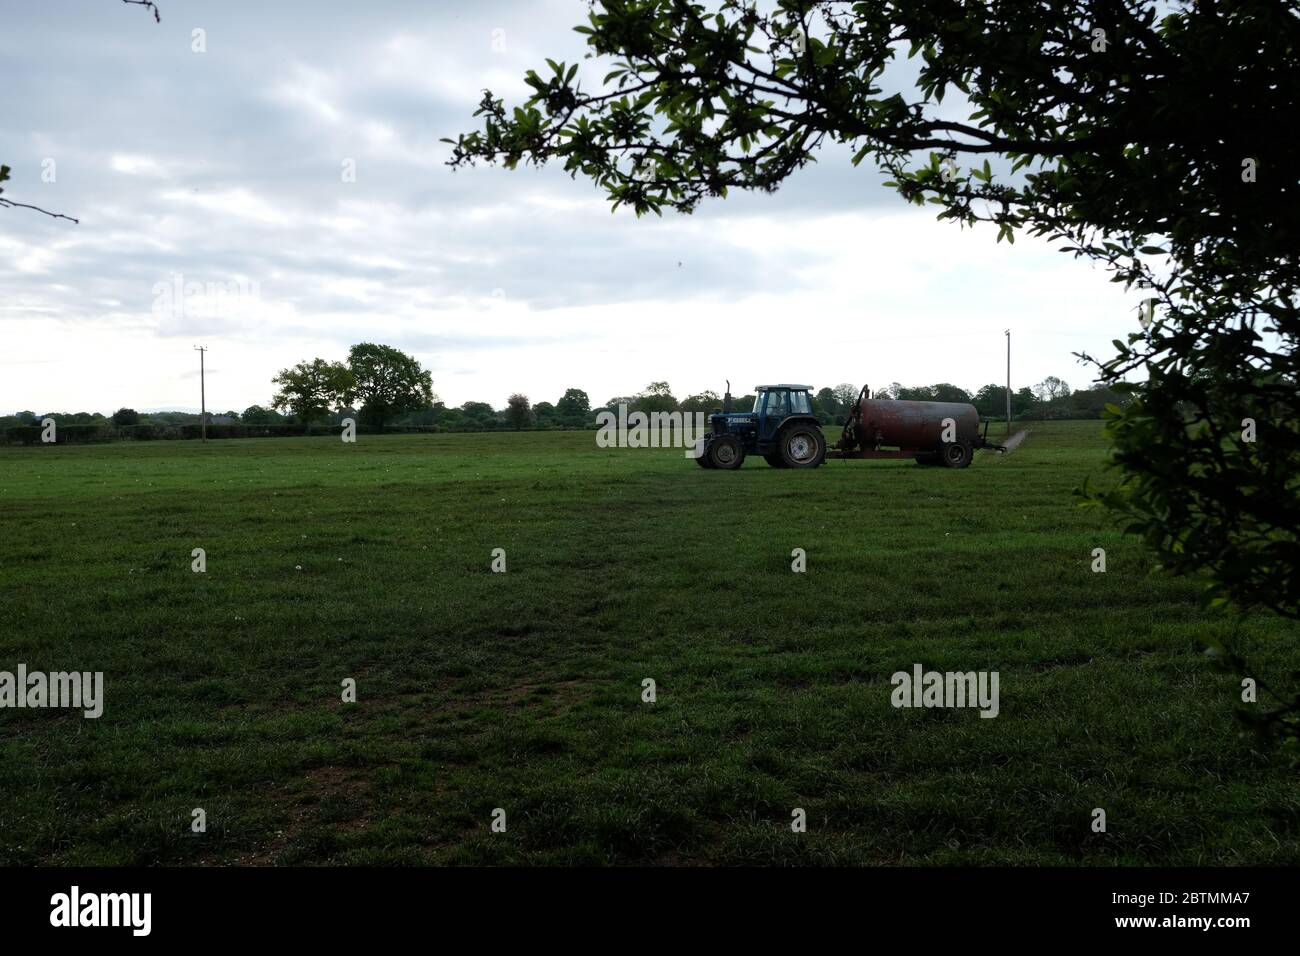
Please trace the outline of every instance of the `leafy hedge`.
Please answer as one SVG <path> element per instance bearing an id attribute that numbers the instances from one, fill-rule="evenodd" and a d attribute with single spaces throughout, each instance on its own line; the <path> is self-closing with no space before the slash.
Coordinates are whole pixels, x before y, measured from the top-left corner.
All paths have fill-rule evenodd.
<path id="1" fill-rule="evenodd" d="M 57 444 L 74 444 L 111 441 L 116 438 L 116 430 L 111 424 L 69 424 L 67 425 L 56 425 L 55 436 Z M 0 430 L 4 443 L 29 445 L 41 443 L 41 438 L 44 428 L 40 425 L 22 425 Z"/>

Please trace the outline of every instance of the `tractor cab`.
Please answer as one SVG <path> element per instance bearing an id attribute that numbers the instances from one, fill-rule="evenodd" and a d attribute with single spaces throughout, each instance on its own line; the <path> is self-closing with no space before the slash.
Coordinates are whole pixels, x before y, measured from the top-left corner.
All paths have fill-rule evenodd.
<path id="1" fill-rule="evenodd" d="M 824 461 L 826 452 L 825 440 L 813 411 L 811 386 L 783 384 L 757 386 L 753 409 L 748 412 L 732 412 L 731 395 L 728 384 L 723 410 L 710 416 L 710 431 L 698 443 L 696 461 L 702 467 L 729 470 L 740 467 L 747 454 L 761 454 L 772 467 L 815 468 Z"/>
<path id="2" fill-rule="evenodd" d="M 757 387 L 754 410 L 758 423 L 758 434 L 761 440 L 773 440 L 780 429 L 792 416 L 813 417 L 811 386 L 797 385 L 770 385 Z"/>

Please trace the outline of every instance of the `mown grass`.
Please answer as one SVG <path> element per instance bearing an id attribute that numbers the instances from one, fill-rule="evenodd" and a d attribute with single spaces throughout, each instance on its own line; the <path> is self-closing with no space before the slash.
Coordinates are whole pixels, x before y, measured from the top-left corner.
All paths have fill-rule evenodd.
<path id="1" fill-rule="evenodd" d="M 0 710 L 0 863 L 21 864 L 419 863 L 1272 864 L 1300 862 L 1300 801 L 1294 763 L 1240 731 L 1238 679 L 1215 669 L 1203 652 L 1206 639 L 1228 640 L 1248 655 L 1259 678 L 1282 682 L 1300 663 L 1296 629 L 1264 616 L 1240 619 L 1202 610 L 1195 582 L 1151 575 L 1149 558 L 1100 514 L 1075 508 L 1070 489 L 1099 470 L 1104 448 L 1096 423 L 1040 424 L 1016 453 L 957 472 L 900 462 L 832 462 L 815 472 L 777 471 L 754 459 L 737 473 L 704 472 L 672 450 L 599 450 L 588 433 L 288 439 L 0 449 L 0 669 L 104 671 L 105 716 L 93 721 L 65 711 Z M 891 708 L 889 676 L 916 663 L 930 669 L 1000 671 L 1001 714 Z M 1108 573 L 1090 572 L 1092 548 L 1106 548 Z M 790 832 L 792 808 L 807 810 L 808 833 Z M 506 549 L 508 573 L 489 572 L 492 549 Z M 190 572 L 193 548 L 207 550 L 207 574 Z M 341 681 L 357 680 L 359 702 L 341 703 Z M 194 807 L 207 810 L 208 833 L 190 832 Z M 794 547 L 807 550 L 807 574 L 789 570 Z M 507 833 L 488 828 L 495 807 L 507 810 Z M 641 703 L 643 678 L 657 681 L 657 703 Z M 1090 830 L 1095 807 L 1107 810 L 1108 832 Z"/>

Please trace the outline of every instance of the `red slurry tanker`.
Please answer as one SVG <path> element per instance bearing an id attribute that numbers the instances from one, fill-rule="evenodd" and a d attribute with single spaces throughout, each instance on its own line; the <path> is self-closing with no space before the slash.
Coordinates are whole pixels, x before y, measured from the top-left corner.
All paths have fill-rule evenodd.
<path id="1" fill-rule="evenodd" d="M 982 448 L 1005 451 L 1005 447 L 987 441 L 987 422 L 981 435 L 978 411 L 972 404 L 959 403 L 873 399 L 864 385 L 836 448 L 841 458 L 913 458 L 921 464 L 963 468 L 971 464 L 975 450 Z"/>

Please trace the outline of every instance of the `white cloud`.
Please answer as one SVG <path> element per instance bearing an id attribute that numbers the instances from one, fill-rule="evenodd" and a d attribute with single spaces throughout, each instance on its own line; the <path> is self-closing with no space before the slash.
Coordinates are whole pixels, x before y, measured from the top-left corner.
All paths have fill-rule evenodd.
<path id="1" fill-rule="evenodd" d="M 343 121 L 343 113 L 335 103 L 338 95 L 336 80 L 329 73 L 302 63 L 292 64 L 288 75 L 272 88 L 270 95 L 272 100 L 295 109 L 300 109 L 316 119 L 329 124 L 337 124 Z"/>
<path id="2" fill-rule="evenodd" d="M 145 175 L 158 176 L 166 174 L 163 168 L 155 159 L 145 156 L 122 154 L 115 154 L 110 157 L 110 166 L 114 171 L 130 175 Z"/>
<path id="3" fill-rule="evenodd" d="M 286 224 L 290 216 L 273 202 L 255 194 L 246 188 L 234 188 L 211 193 L 188 192 L 177 190 L 163 192 L 160 198 L 172 204 L 193 206 L 219 217 L 228 216 L 252 220 L 267 224 Z"/>

